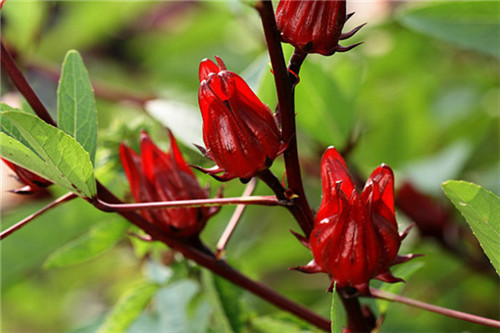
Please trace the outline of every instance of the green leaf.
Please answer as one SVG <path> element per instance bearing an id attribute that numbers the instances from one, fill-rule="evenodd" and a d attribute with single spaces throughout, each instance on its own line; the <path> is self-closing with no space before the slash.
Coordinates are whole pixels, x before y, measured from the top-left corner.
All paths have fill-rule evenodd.
<path id="1" fill-rule="evenodd" d="M 115 245 L 123 236 L 125 231 L 129 225 L 125 220 L 118 218 L 113 218 L 103 222 L 89 230 L 89 232 L 59 248 L 48 257 L 44 265 L 45 268 L 63 267 L 83 262 L 94 258 L 98 256 Z"/>
<path id="2" fill-rule="evenodd" d="M 414 258 L 412 261 L 395 266 L 391 270 L 394 276 L 404 279 L 406 281 L 417 271 L 425 265 L 422 261 L 417 261 L 416 262 Z M 405 285 L 405 283 L 383 283 L 379 289 L 385 291 L 389 292 L 393 294 L 398 294 Z M 387 313 L 387 310 L 391 304 L 391 302 L 379 299 L 376 299 L 377 308 L 381 314 Z"/>
<path id="3" fill-rule="evenodd" d="M 500 198 L 491 192 L 484 189 L 480 186 L 475 184 L 463 181 L 446 181 L 442 186 L 445 194 L 462 214 L 473 231 L 485 253 L 487 255 L 498 274 L 500 275 Z"/>
<path id="4" fill-rule="evenodd" d="M 241 332 L 242 326 L 241 293 L 242 294 L 241 290 L 228 282 L 206 270 L 202 270 L 202 276 L 203 282 L 207 292 L 208 297 L 214 308 L 214 312 L 217 322 L 219 323 L 221 332 Z"/>
<path id="5" fill-rule="evenodd" d="M 96 193 L 96 186 L 92 164 L 86 151 L 71 137 L 62 131 L 47 124 L 39 118 L 23 112 L 6 111 L 0 113 L 1 121 L 0 145 L 2 157 L 31 171 L 82 197 L 93 198 Z"/>
<path id="6" fill-rule="evenodd" d="M 187 309 L 189 304 L 200 288 L 197 283 L 188 279 L 183 279 L 172 283 L 158 291 L 156 298 L 157 311 L 160 316 L 163 332 L 189 332 L 190 323 L 187 314 Z"/>
<path id="7" fill-rule="evenodd" d="M 61 76 L 58 89 L 58 127 L 72 137 L 76 139 L 89 154 L 92 164 L 94 164 L 97 141 L 97 123 L 96 104 L 93 90 L 87 72 L 80 54 L 74 50 L 69 50 L 63 63 Z"/>
<path id="8" fill-rule="evenodd" d="M 331 333 L 343 333 L 343 327 L 346 327 L 346 314 L 339 295 L 338 294 L 336 288 L 336 281 L 335 283 L 332 292 L 331 314 L 330 319 L 331 317 Z"/>
<path id="9" fill-rule="evenodd" d="M 6 111 L 10 111 L 21 112 L 23 111 L 17 108 L 12 107 L 4 103 L 0 103 L 0 110 L 1 112 Z"/>
<path id="10" fill-rule="evenodd" d="M 451 2 L 431 3 L 410 9 L 402 13 L 399 19 L 404 25 L 411 29 L 455 44 L 464 48 L 471 49 L 493 56 L 500 57 L 500 44 L 498 39 L 500 32 L 500 3 L 493 1 L 449 1 Z"/>
<path id="11" fill-rule="evenodd" d="M 121 297 L 111 312 L 107 317 L 105 321 L 96 332 L 103 333 L 107 333 L 111 332 L 116 333 L 125 332 L 127 329 L 133 322 L 139 316 L 149 303 L 151 299 L 160 286 L 154 283 L 142 283 L 131 288 Z"/>

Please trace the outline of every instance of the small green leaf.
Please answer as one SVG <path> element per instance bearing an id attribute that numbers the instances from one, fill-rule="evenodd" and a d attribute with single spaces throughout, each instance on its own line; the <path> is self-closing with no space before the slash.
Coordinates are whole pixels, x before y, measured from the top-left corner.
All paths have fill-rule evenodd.
<path id="1" fill-rule="evenodd" d="M 447 41 L 468 49 L 472 49 L 493 56 L 500 57 L 500 44 L 498 40 L 500 32 L 500 3 L 493 1 L 448 1 L 450 2 L 430 3 L 426 3 L 425 5 L 410 9 L 402 13 L 400 20 L 403 24 L 409 28 L 427 35 Z"/>
<path id="2" fill-rule="evenodd" d="M 473 231 L 485 253 L 487 255 L 498 274 L 500 275 L 500 198 L 491 192 L 484 189 L 480 186 L 475 184 L 463 181 L 446 181 L 442 186 L 445 194 L 462 214 Z"/>
<path id="3" fill-rule="evenodd" d="M 72 137 L 76 139 L 89 154 L 91 162 L 94 163 L 97 141 L 97 119 L 94 93 L 87 72 L 80 54 L 74 50 L 70 50 L 66 55 L 63 63 L 61 76 L 58 89 L 58 127 Z"/>
<path id="4" fill-rule="evenodd" d="M 203 282 L 207 292 L 208 297 L 214 308 L 214 313 L 219 324 L 221 332 L 241 332 L 242 328 L 242 314 L 240 298 L 242 293 L 240 289 L 236 287 L 206 270 L 203 270 L 202 276 Z"/>
<path id="5" fill-rule="evenodd" d="M 23 111 L 17 108 L 12 107 L 4 103 L 0 103 L 0 111 L 10 111 L 21 112 Z"/>
<path id="6" fill-rule="evenodd" d="M 45 268 L 63 267 L 83 262 L 89 260 L 98 256 L 115 245 L 123 236 L 125 231 L 129 225 L 126 221 L 120 218 L 107 220 L 90 229 L 89 232 L 59 248 L 48 257 L 44 265 Z"/>
<path id="7" fill-rule="evenodd" d="M 82 197 L 93 198 L 96 193 L 96 186 L 93 168 L 87 152 L 71 137 L 62 131 L 47 124 L 39 118 L 23 112 L 6 111 L 0 113 L 1 120 L 0 125 L 0 145 L 2 157 L 37 174 Z"/>
<path id="8" fill-rule="evenodd" d="M 344 307 L 343 307 L 341 299 L 336 290 L 336 284 L 335 282 L 332 292 L 331 316 L 331 333 L 343 333 L 343 327 L 346 327 L 346 315 Z"/>
<path id="9" fill-rule="evenodd" d="M 417 261 L 416 262 L 414 258 L 412 261 L 395 266 L 391 270 L 394 276 L 404 279 L 406 281 L 417 271 L 425 265 L 422 261 Z M 385 291 L 389 292 L 393 294 L 398 294 L 405 285 L 405 283 L 383 283 L 379 289 Z M 376 299 L 377 308 L 381 314 L 386 313 L 391 303 L 387 301 L 379 299 Z"/>
<path id="10" fill-rule="evenodd" d="M 137 319 L 149 303 L 151 299 L 158 289 L 158 285 L 154 283 L 142 283 L 131 288 L 121 297 L 104 322 L 97 331 L 99 333 L 109 333 L 111 332 L 116 333 L 125 332 L 130 325 Z"/>

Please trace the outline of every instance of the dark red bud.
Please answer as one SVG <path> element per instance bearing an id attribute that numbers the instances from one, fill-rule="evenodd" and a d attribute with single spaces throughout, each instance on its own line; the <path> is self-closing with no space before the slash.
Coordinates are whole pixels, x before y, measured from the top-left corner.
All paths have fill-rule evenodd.
<path id="1" fill-rule="evenodd" d="M 236 74 L 227 70 L 221 59 L 216 57 L 217 66 L 213 61 L 206 59 L 201 62 L 199 72 L 200 79 L 199 102 L 203 120 L 203 135 L 206 148 L 206 155 L 216 163 L 217 167 L 210 169 L 199 169 L 223 181 L 235 178 L 248 179 L 252 177 L 261 170 L 267 169 L 283 148 L 280 131 L 269 108 L 261 102 L 242 78 Z M 219 172 L 225 172 L 220 176 L 215 176 Z"/>
<path id="2" fill-rule="evenodd" d="M 422 193 L 409 182 L 404 182 L 400 187 L 396 198 L 396 202 L 400 210 L 414 221 L 423 236 L 432 237 L 444 242 L 446 238 L 450 236 L 448 233 L 455 233 L 451 230 L 455 228 L 451 222 L 449 209 L 441 205 L 435 200 L 433 198 Z"/>
<path id="3" fill-rule="evenodd" d="M 387 165 L 382 165 L 375 169 L 368 179 L 361 194 L 356 189 L 354 183 L 349 174 L 346 164 L 335 148 L 329 147 L 323 156 L 321 166 L 323 197 L 321 205 L 315 219 L 315 224 L 309 239 L 309 244 L 315 260 L 308 265 L 297 269 L 308 272 L 325 272 L 331 275 L 332 283 L 337 282 L 337 288 L 354 287 L 363 293 L 368 293 L 368 284 L 370 279 L 375 278 L 388 282 L 396 282 L 402 280 L 393 277 L 389 270 L 390 266 L 397 262 L 408 261 L 411 257 L 401 257 L 397 256 L 402 237 L 398 234 L 394 210 L 394 178 L 392 170 Z"/>
<path id="4" fill-rule="evenodd" d="M 18 189 L 12 190 L 12 192 L 20 194 L 31 194 L 39 190 L 39 189 L 47 187 L 53 183 L 48 180 L 39 176 L 30 171 L 2 158 L 1 158 L 4 163 L 11 169 L 15 172 L 17 179 L 21 182 L 25 184 L 25 186 Z"/>
<path id="5" fill-rule="evenodd" d="M 318 53 L 324 55 L 331 55 L 336 52 L 344 52 L 349 50 L 358 45 L 360 43 L 345 47 L 339 45 L 339 40 L 347 39 L 356 33 L 362 26 L 356 28 L 349 32 L 342 34 L 342 30 L 345 23 L 350 16 L 346 15 L 346 0 L 340 0 L 327 1 L 321 0 L 281 0 L 278 5 L 276 15 L 277 26 L 283 41 L 289 43 L 307 53 Z"/>
<path id="6" fill-rule="evenodd" d="M 146 132 L 141 132 L 141 156 L 137 155 L 133 150 L 123 144 L 120 147 L 120 157 L 131 188 L 132 195 L 137 202 L 172 201 L 178 200 L 201 199 L 207 198 L 207 192 L 201 188 L 195 176 L 183 158 L 172 134 L 169 132 L 171 145 L 169 154 L 162 152 L 152 141 Z M 140 212 L 144 217 L 163 228 L 168 232 L 180 236 L 191 236 L 197 234 L 201 231 L 209 217 L 216 213 L 217 209 L 213 208 L 176 208 L 172 209 L 145 210 Z"/>

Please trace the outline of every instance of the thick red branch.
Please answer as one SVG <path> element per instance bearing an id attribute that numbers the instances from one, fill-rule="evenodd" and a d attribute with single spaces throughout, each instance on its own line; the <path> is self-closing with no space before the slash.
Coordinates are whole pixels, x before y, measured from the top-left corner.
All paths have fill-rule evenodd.
<path id="1" fill-rule="evenodd" d="M 259 1 L 256 6 L 261 17 L 274 75 L 278 99 L 278 106 L 283 139 L 288 144 L 288 148 L 285 150 L 284 155 L 287 177 L 289 187 L 298 197 L 294 205 L 298 211 L 296 218 L 304 233 L 308 237 L 313 227 L 313 222 L 314 218 L 306 197 L 302 182 L 297 146 L 295 118 L 295 111 L 293 89 L 289 76 L 282 50 L 280 36 L 276 24 L 273 7 L 271 1 Z"/>

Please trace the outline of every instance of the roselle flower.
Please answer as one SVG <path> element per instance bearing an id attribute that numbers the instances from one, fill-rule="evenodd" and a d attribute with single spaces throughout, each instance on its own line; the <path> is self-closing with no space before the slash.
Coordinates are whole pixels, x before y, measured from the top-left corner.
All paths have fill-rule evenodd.
<path id="1" fill-rule="evenodd" d="M 164 153 L 154 144 L 146 132 L 141 132 L 141 156 L 137 155 L 133 150 L 124 144 L 120 144 L 120 157 L 131 188 L 132 194 L 136 202 L 149 202 L 200 199 L 207 199 L 208 191 L 201 188 L 193 172 L 183 158 L 174 137 L 170 132 L 170 153 Z M 149 210 L 144 210 L 140 213 L 148 220 L 172 234 L 184 237 L 196 235 L 202 230 L 208 219 L 218 211 L 218 207 L 204 207 L 202 208 L 180 208 Z"/>
<path id="2" fill-rule="evenodd" d="M 26 185 L 18 189 L 10 190 L 13 192 L 19 194 L 31 194 L 37 191 L 42 188 L 45 188 L 52 184 L 50 181 L 33 173 L 32 172 L 9 161 L 2 158 L 2 160 L 9 168 L 15 172 L 17 179 Z"/>
<path id="3" fill-rule="evenodd" d="M 276 20 L 278 29 L 284 42 L 289 43 L 307 53 L 318 53 L 326 56 L 334 54 L 336 52 L 345 52 L 362 43 L 355 44 L 345 47 L 339 45 L 339 40 L 343 40 L 349 38 L 355 34 L 363 25 L 357 27 L 351 31 L 346 33 L 342 33 L 343 26 L 352 14 L 346 15 L 346 0 L 341 1 L 307 0 L 302 1 L 296 0 L 281 0 L 278 5 L 276 13 Z"/>
<path id="4" fill-rule="evenodd" d="M 243 79 L 235 73 L 228 71 L 220 58 L 216 57 L 217 64 L 207 58 L 200 63 L 199 76 L 200 80 L 199 97 L 199 103 L 203 120 L 203 136 L 206 150 L 202 149 L 207 157 L 213 160 L 218 165 L 211 169 L 197 168 L 223 181 L 239 177 L 243 181 L 249 180 L 260 171 L 269 168 L 275 158 L 280 154 L 284 147 L 281 140 L 281 133 L 270 109 L 260 101 Z M 224 172 L 221 176 L 215 175 Z"/>
<path id="5" fill-rule="evenodd" d="M 349 174 L 345 162 L 335 148 L 329 147 L 322 158 L 321 167 L 323 195 L 322 202 L 314 222 L 314 226 L 308 241 L 303 239 L 311 249 L 314 259 L 310 264 L 296 268 L 307 273 L 326 272 L 332 277 L 332 286 L 337 281 L 337 288 L 354 287 L 362 293 L 369 293 L 368 284 L 370 279 L 374 278 L 387 282 L 397 282 L 402 280 L 395 277 L 389 271 L 390 266 L 411 259 L 414 255 L 402 256 L 397 255 L 401 242 L 406 233 L 399 235 L 394 210 L 394 179 L 392 170 L 384 164 L 375 169 L 368 179 L 362 192 L 357 191 L 354 183 Z"/>

